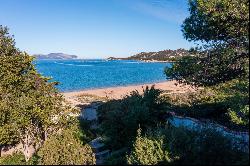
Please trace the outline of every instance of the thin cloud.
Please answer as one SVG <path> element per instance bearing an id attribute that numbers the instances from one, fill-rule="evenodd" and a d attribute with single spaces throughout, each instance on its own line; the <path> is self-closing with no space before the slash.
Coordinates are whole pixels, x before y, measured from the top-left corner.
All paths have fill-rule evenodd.
<path id="1" fill-rule="evenodd" d="M 139 0 L 135 1 L 131 1 L 130 4 L 130 8 L 138 12 L 152 16 L 163 20 L 172 22 L 177 23 L 182 23 L 183 21 L 187 16 L 187 4 L 186 0 L 148 0 L 146 1 Z"/>

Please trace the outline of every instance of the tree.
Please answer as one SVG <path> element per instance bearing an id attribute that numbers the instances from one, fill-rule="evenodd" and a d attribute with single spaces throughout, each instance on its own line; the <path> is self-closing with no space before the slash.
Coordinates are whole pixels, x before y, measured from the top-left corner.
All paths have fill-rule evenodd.
<path id="1" fill-rule="evenodd" d="M 47 136 L 55 130 L 60 127 L 61 122 L 65 122 L 66 112 L 69 109 L 67 105 L 63 104 L 63 98 L 56 89 L 53 82 L 48 82 L 49 79 L 40 75 L 36 70 L 32 62 L 33 58 L 26 53 L 21 51 L 15 47 L 15 42 L 12 36 L 10 36 L 6 27 L 0 26 L 0 101 L 0 146 L 13 145 L 20 143 L 23 145 L 23 152 L 27 161 L 47 137 Z"/>
<path id="2" fill-rule="evenodd" d="M 58 134 L 51 136 L 51 138 L 47 139 L 42 147 L 38 152 L 38 154 L 40 162 L 39 164 L 48 165 L 93 165 L 95 164 L 95 157 L 90 146 L 88 144 L 82 145 L 79 139 L 74 131 L 77 129 L 73 128 L 70 128 L 65 130 Z"/>
<path id="3" fill-rule="evenodd" d="M 189 0 L 189 5 L 190 17 L 186 18 L 182 26 L 182 30 L 185 38 L 191 41 L 211 42 L 211 41 L 215 42 L 219 42 L 219 41 L 233 44 L 234 43 L 243 44 L 241 45 L 248 44 L 248 39 L 249 17 L 249 0 L 209 0 L 211 1 L 203 0 Z"/>
<path id="4" fill-rule="evenodd" d="M 208 1 L 204 0 L 189 0 L 189 6 L 190 16 L 186 18 L 182 26 L 182 30 L 185 38 L 188 40 L 202 43 L 202 47 L 198 47 L 192 51 L 194 56 L 183 59 L 173 65 L 173 68 L 167 68 L 166 73 L 168 77 L 172 78 L 184 83 L 209 86 L 228 81 L 237 78 L 244 79 L 249 77 L 249 66 L 248 68 L 249 60 L 248 56 L 249 54 L 249 35 L 248 31 L 249 27 L 249 0 L 243 0 L 238 1 L 234 0 L 212 0 Z"/>

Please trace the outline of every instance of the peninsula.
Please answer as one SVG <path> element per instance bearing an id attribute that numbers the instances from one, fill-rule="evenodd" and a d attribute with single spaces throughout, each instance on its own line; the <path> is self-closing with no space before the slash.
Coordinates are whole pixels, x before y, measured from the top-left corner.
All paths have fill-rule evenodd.
<path id="1" fill-rule="evenodd" d="M 191 54 L 188 50 L 182 48 L 175 50 L 171 50 L 169 49 L 161 51 L 155 52 L 142 52 L 126 58 L 121 58 L 109 57 L 108 60 L 138 60 L 150 62 L 163 61 L 163 62 L 168 61 L 175 61 L 184 56 L 190 56 Z"/>

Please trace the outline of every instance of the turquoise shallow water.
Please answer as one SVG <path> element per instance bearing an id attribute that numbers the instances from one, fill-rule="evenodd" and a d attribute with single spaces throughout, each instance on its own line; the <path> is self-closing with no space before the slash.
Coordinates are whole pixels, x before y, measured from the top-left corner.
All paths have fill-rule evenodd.
<path id="1" fill-rule="evenodd" d="M 61 92 L 70 91 L 75 91 L 79 90 L 88 89 L 108 87 L 130 85 L 148 83 L 158 82 L 165 81 L 166 77 L 164 74 L 164 68 L 167 66 L 171 66 L 171 63 L 148 63 L 139 61 L 123 60 L 108 61 L 104 60 L 38 60 L 34 62 L 39 72 L 46 76 L 52 77 L 52 81 L 57 81 L 61 83 L 57 87 Z"/>

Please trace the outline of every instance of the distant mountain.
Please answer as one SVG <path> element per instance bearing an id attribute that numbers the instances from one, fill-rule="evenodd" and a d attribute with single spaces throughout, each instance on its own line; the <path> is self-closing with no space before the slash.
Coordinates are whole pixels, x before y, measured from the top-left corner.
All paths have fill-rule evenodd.
<path id="1" fill-rule="evenodd" d="M 33 56 L 37 58 L 38 59 L 75 59 L 78 57 L 75 55 L 70 55 L 62 53 L 51 53 L 46 55 L 42 54 L 34 54 Z"/>
<path id="2" fill-rule="evenodd" d="M 180 49 L 174 50 L 169 50 L 171 49 L 155 52 L 142 52 L 132 56 L 125 58 L 119 58 L 109 57 L 108 60 L 135 60 L 152 61 L 174 61 L 183 56 L 187 56 L 190 55 L 189 51 L 181 48 Z"/>

